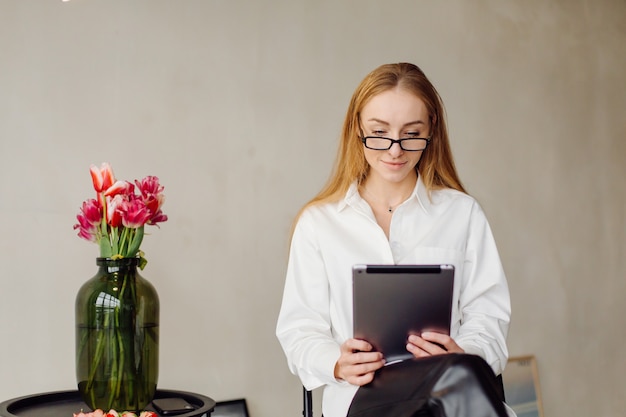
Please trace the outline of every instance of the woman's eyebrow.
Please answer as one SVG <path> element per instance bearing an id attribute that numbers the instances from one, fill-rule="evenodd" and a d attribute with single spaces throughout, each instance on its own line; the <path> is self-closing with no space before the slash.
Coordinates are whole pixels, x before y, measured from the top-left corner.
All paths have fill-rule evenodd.
<path id="1" fill-rule="evenodd" d="M 383 120 L 375 118 L 371 118 L 366 121 L 370 122 L 374 122 L 385 125 L 389 125 L 389 123 Z"/>
<path id="2" fill-rule="evenodd" d="M 416 125 L 420 124 L 425 126 L 425 122 L 421 120 L 417 120 L 410 122 L 406 123 L 401 127 L 404 127 Z M 366 121 L 370 122 L 374 122 L 388 126 L 389 126 L 389 123 L 383 120 L 376 118 L 371 118 Z"/>
<path id="3" fill-rule="evenodd" d="M 425 122 L 421 121 L 422 120 L 419 120 L 411 122 L 405 124 L 403 127 L 405 127 L 417 125 L 425 125 Z"/>

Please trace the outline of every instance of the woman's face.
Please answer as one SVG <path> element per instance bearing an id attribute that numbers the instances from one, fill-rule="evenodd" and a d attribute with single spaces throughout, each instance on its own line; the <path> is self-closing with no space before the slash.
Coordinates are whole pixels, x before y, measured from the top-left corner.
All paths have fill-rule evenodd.
<path id="1" fill-rule="evenodd" d="M 363 136 L 379 136 L 393 139 L 414 138 L 428 138 L 430 133 L 430 124 L 427 110 L 423 101 L 412 93 L 397 87 L 374 96 L 363 108 L 361 114 L 361 127 L 363 131 Z M 414 181 L 416 177 L 415 167 L 421 158 L 423 151 L 406 151 L 401 148 L 399 143 L 394 143 L 389 150 L 375 150 L 364 147 L 365 158 L 370 166 L 368 178 L 377 181 L 381 180 L 398 185 L 405 181 Z"/>

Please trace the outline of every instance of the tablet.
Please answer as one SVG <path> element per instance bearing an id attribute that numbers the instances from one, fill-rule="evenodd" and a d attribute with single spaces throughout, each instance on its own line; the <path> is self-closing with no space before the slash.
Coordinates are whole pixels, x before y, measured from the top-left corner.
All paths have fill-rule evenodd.
<path id="1" fill-rule="evenodd" d="M 449 335 L 450 331 L 454 278 L 454 266 L 446 265 L 354 265 L 353 270 L 353 320 L 354 338 L 368 341 L 376 351 L 382 352 L 388 364 L 413 357 L 406 349 L 407 337 L 412 334 L 419 335 L 427 330 Z"/>

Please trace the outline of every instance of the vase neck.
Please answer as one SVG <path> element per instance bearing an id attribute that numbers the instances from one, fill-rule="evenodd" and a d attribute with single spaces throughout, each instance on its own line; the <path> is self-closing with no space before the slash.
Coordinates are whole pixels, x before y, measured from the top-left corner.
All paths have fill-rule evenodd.
<path id="1" fill-rule="evenodd" d="M 110 273 L 115 272 L 123 271 L 127 271 L 131 272 L 136 270 L 139 263 L 139 258 L 122 258 L 118 259 L 104 258 L 99 257 L 96 261 L 97 265 L 103 270 Z"/>

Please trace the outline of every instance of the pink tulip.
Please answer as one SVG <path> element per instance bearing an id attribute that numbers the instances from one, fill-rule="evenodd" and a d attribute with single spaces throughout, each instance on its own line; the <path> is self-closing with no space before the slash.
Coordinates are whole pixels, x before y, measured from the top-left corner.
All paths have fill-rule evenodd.
<path id="1" fill-rule="evenodd" d="M 157 223 L 164 222 L 168 220 L 168 216 L 164 214 L 160 209 L 159 211 L 152 215 L 151 216 L 149 220 L 148 219 L 147 224 L 151 225 L 155 225 L 158 227 Z"/>
<path id="2" fill-rule="evenodd" d="M 99 168 L 94 165 L 90 165 L 90 171 L 92 179 L 93 184 L 95 191 L 99 193 L 106 190 L 114 184 L 115 178 L 111 166 L 106 162 L 101 164 L 101 167 Z"/>
<path id="3" fill-rule="evenodd" d="M 97 242 L 97 236 L 95 233 L 91 233 L 88 231 L 84 229 L 79 229 L 79 231 L 77 234 L 79 237 L 85 240 L 92 242 Z M 78 225 L 74 225 L 74 229 L 75 229 L 79 226 Z"/>
<path id="4" fill-rule="evenodd" d="M 134 194 L 134 188 L 135 186 L 131 183 L 127 181 L 118 180 L 112 185 L 104 191 L 104 195 L 108 197 L 113 197 L 120 194 L 127 195 Z"/>
<path id="5" fill-rule="evenodd" d="M 142 411 L 139 417 L 158 417 L 158 416 L 155 412 L 149 411 Z"/>
<path id="6" fill-rule="evenodd" d="M 150 194 L 143 198 L 144 203 L 151 212 L 151 213 L 155 213 L 159 211 L 162 204 L 163 204 L 164 200 L 164 196 L 162 195 L 156 195 Z"/>
<path id="7" fill-rule="evenodd" d="M 97 409 L 91 412 L 87 413 L 86 413 L 82 411 L 79 413 L 78 414 L 74 413 L 73 416 L 76 417 L 105 417 L 105 415 L 101 409 Z"/>
<path id="8" fill-rule="evenodd" d="M 79 213 L 76 217 L 79 223 L 74 225 L 74 229 L 80 228 L 81 229 L 89 230 L 93 228 L 93 224 L 83 215 Z"/>
<path id="9" fill-rule="evenodd" d="M 79 231 L 77 235 L 81 238 L 91 242 L 97 242 L 97 237 L 98 237 L 96 228 L 83 228 L 79 226 L 81 225 L 75 224 L 73 228 L 75 229 L 79 229 Z"/>
<path id="10" fill-rule="evenodd" d="M 151 215 L 144 202 L 138 199 L 133 199 L 124 203 L 122 218 L 122 224 L 126 227 L 135 229 L 140 227 L 146 224 L 146 222 L 150 219 Z"/>
<path id="11" fill-rule="evenodd" d="M 123 195 L 119 194 L 112 197 L 106 197 L 107 217 L 107 223 L 112 227 L 118 227 L 122 225 L 122 220 L 124 209 L 127 199 Z"/>
<path id="12" fill-rule="evenodd" d="M 167 216 L 162 212 L 160 208 L 163 204 L 165 196 L 161 194 L 159 195 L 149 195 L 148 197 L 144 198 L 144 202 L 151 214 L 147 224 L 156 225 L 157 223 L 167 221 Z"/>
<path id="13" fill-rule="evenodd" d="M 167 216 L 161 212 L 161 208 L 165 200 L 165 196 L 161 192 L 165 189 L 161 184 L 160 186 L 158 177 L 154 176 L 146 176 L 141 182 L 136 179 L 135 183 L 140 191 L 143 200 L 148 209 L 151 214 L 146 224 L 157 225 L 157 223 L 167 221 Z"/>
<path id="14" fill-rule="evenodd" d="M 87 221 L 92 224 L 97 224 L 100 222 L 102 213 L 102 208 L 98 201 L 94 199 L 91 199 L 84 202 L 81 208 L 81 212 Z"/>
<path id="15" fill-rule="evenodd" d="M 84 202 L 80 210 L 80 212 L 76 217 L 79 223 L 74 225 L 74 229 L 79 229 L 78 236 L 86 240 L 95 242 L 97 239 L 97 229 L 101 221 L 102 211 L 101 207 L 97 200 L 92 199 Z"/>
<path id="16" fill-rule="evenodd" d="M 155 195 L 159 194 L 164 190 L 164 186 L 160 185 L 158 177 L 154 176 L 146 176 L 141 182 L 135 179 L 135 183 L 139 189 L 141 193 L 144 198 L 150 195 Z"/>

